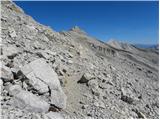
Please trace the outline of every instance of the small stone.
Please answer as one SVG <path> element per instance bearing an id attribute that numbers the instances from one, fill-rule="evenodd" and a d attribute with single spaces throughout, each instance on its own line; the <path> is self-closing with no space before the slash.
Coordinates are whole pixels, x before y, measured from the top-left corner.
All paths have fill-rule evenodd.
<path id="1" fill-rule="evenodd" d="M 98 102 L 94 102 L 94 106 L 99 107 L 99 103 Z"/>
<path id="2" fill-rule="evenodd" d="M 84 105 L 83 104 L 82 109 L 86 109 L 88 106 L 89 105 Z"/>
<path id="3" fill-rule="evenodd" d="M 72 60 L 68 60 L 67 64 L 68 63 L 69 64 L 73 64 L 73 61 Z"/>
<path id="4" fill-rule="evenodd" d="M 126 91 L 123 87 L 121 90 L 121 100 L 129 104 L 134 104 L 137 100 L 139 98 L 136 99 L 130 90 L 126 89 Z"/>
<path id="5" fill-rule="evenodd" d="M 73 55 L 71 53 L 67 53 L 69 54 L 69 58 L 73 58 Z"/>
<path id="6" fill-rule="evenodd" d="M 8 88 L 9 94 L 14 96 L 15 95 L 19 93 L 22 89 L 20 85 L 9 85 Z"/>
<path id="7" fill-rule="evenodd" d="M 17 36 L 17 35 L 14 29 L 12 28 L 7 29 L 9 30 L 9 36 L 12 38 L 16 38 Z"/>
<path id="8" fill-rule="evenodd" d="M 45 50 L 45 52 L 51 55 L 56 56 L 57 53 L 49 50 Z"/>
<path id="9" fill-rule="evenodd" d="M 5 66 L 3 63 L 0 67 L 1 71 L 1 74 L 0 79 L 4 80 L 2 81 L 5 82 L 9 82 L 13 81 L 13 75 L 10 68 Z"/>
<path id="10" fill-rule="evenodd" d="M 92 88 L 93 89 L 98 89 L 99 87 L 98 83 L 96 79 L 94 79 L 89 81 L 88 82 L 88 86 Z"/>
<path id="11" fill-rule="evenodd" d="M 86 73 L 84 74 L 83 75 L 79 81 L 77 82 L 80 83 L 86 83 L 90 80 L 94 78 L 94 76 L 90 75 L 92 74 Z"/>
<path id="12" fill-rule="evenodd" d="M 100 101 L 99 103 L 99 107 L 105 109 L 106 107 L 107 106 L 103 103 L 105 102 Z"/>
<path id="13" fill-rule="evenodd" d="M 18 51 L 16 47 L 10 46 L 8 46 L 4 48 L 3 51 L 4 56 L 6 56 L 10 59 L 12 59 L 17 55 L 18 55 L 19 52 Z"/>
<path id="14" fill-rule="evenodd" d="M 35 53 L 41 58 L 49 59 L 50 57 L 50 55 L 49 55 L 43 51 L 38 51 L 40 52 Z"/>
<path id="15" fill-rule="evenodd" d="M 3 81 L 4 80 L 0 79 L 0 91 L 2 91 L 4 87 L 3 85 Z"/>

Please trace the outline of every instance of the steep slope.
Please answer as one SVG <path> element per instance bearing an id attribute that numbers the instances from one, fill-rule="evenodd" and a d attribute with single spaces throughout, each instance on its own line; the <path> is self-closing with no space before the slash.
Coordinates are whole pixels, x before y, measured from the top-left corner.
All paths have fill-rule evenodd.
<path id="1" fill-rule="evenodd" d="M 1 60 L 5 70 L 1 78 L 1 96 L 2 118 L 79 118 L 159 118 L 159 102 L 158 93 L 159 95 L 158 76 L 158 53 L 152 51 L 142 50 L 136 48 L 129 50 L 119 46 L 118 48 L 99 41 L 96 39 L 89 36 L 77 26 L 68 31 L 58 32 L 55 31 L 50 28 L 40 24 L 27 15 L 18 7 L 13 2 L 2 1 L 1 7 L 2 13 L 1 21 L 2 25 L 2 39 Z M 39 77 L 33 77 L 37 72 L 42 74 L 45 73 L 47 79 L 50 75 L 50 68 L 42 70 L 36 66 L 38 63 L 34 64 L 33 70 L 34 74 L 30 76 L 26 79 L 21 75 L 23 71 L 22 68 L 27 65 L 33 65 L 37 60 L 41 59 L 45 60 L 47 65 L 43 66 L 50 66 L 57 74 L 63 90 L 67 98 L 66 103 L 66 108 L 61 109 L 55 104 L 50 103 L 50 94 L 52 94 L 51 84 L 55 85 L 55 82 L 51 82 L 48 86 L 44 87 L 43 83 L 44 77 L 38 74 Z M 47 108 L 49 103 L 51 108 L 46 111 L 40 102 L 39 103 L 38 110 L 44 112 L 28 111 L 26 106 L 23 110 L 21 107 L 15 107 L 14 99 L 18 96 L 16 91 L 12 93 L 10 89 L 15 89 L 15 85 L 18 86 L 17 90 L 30 96 L 33 96 L 32 99 L 26 99 L 20 98 L 26 103 L 31 103 L 35 100 L 44 102 Z M 41 90 L 35 90 L 36 85 L 31 83 L 38 79 L 38 85 L 43 86 L 43 91 L 48 91 L 44 94 Z M 64 101 L 64 95 L 56 94 L 55 92 L 56 97 L 52 97 L 51 101 L 59 102 L 54 98 L 58 98 L 60 101 Z M 32 107 L 37 110 L 33 103 L 28 107 Z M 23 90 L 19 89 L 20 86 Z"/>

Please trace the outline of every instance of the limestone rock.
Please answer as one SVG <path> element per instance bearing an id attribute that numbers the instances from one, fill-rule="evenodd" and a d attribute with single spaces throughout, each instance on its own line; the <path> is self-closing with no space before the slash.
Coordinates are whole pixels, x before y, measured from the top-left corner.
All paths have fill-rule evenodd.
<path id="1" fill-rule="evenodd" d="M 8 46 L 4 48 L 3 47 L 3 52 L 4 56 L 6 56 L 10 59 L 12 59 L 19 53 L 17 48 L 12 46 Z"/>
<path id="2" fill-rule="evenodd" d="M 7 87 L 8 89 L 9 94 L 14 96 L 15 95 L 21 92 L 22 90 L 21 86 L 19 85 L 11 85 Z"/>
<path id="3" fill-rule="evenodd" d="M 79 81 L 77 82 L 80 83 L 86 83 L 90 80 L 94 78 L 94 76 L 90 75 L 92 74 L 86 73 L 84 74 L 83 75 Z"/>
<path id="4" fill-rule="evenodd" d="M 16 38 L 17 36 L 16 32 L 15 32 L 14 28 L 9 28 L 9 36 L 12 38 Z"/>
<path id="5" fill-rule="evenodd" d="M 98 84 L 97 79 L 93 79 L 93 80 L 88 81 L 88 86 L 92 88 L 93 89 L 98 89 L 99 85 Z"/>
<path id="6" fill-rule="evenodd" d="M 133 93 L 128 89 L 126 89 L 122 88 L 121 91 L 121 100 L 123 100 L 123 101 L 128 103 L 129 104 L 135 104 L 135 103 L 137 100 Z"/>
<path id="7" fill-rule="evenodd" d="M 66 108 L 66 104 L 67 98 L 62 89 L 61 88 L 57 90 L 51 90 L 51 103 L 59 108 L 64 109 Z"/>
<path id="8" fill-rule="evenodd" d="M 8 82 L 13 80 L 13 75 L 10 68 L 9 68 L 3 64 L 0 66 L 1 72 L 1 76 L 0 77 L 4 82 Z"/>
<path id="9" fill-rule="evenodd" d="M 28 79 L 29 80 L 25 82 L 28 83 L 30 85 L 40 93 L 42 94 L 48 92 L 49 91 L 48 86 L 48 85 L 39 78 L 37 78 L 39 77 L 35 75 L 37 75 L 30 65 L 31 64 L 28 64 L 24 66 L 21 68 L 21 73 L 27 77 Z M 28 74 L 27 72 L 28 70 Z M 20 75 L 20 72 L 19 73 Z"/>
<path id="10" fill-rule="evenodd" d="M 21 68 L 21 72 L 29 79 L 29 83 L 37 90 L 41 93 L 48 92 L 48 85 L 51 91 L 51 103 L 60 108 L 63 108 L 63 110 L 66 106 L 66 97 L 60 85 L 60 82 L 56 73 L 45 61 L 45 60 L 41 58 L 42 59 L 38 59 L 34 61 L 33 61 L 30 63 Z"/>
<path id="11" fill-rule="evenodd" d="M 36 84 L 38 89 L 40 90 L 40 89 L 44 89 L 44 87 L 46 91 L 48 91 L 47 86 L 49 86 L 51 90 L 52 89 L 56 89 L 60 88 L 60 83 L 58 79 L 58 77 L 54 70 L 46 63 L 44 59 L 40 58 L 41 59 L 37 59 L 28 64 L 27 64 L 21 68 L 22 73 L 31 81 L 30 83 L 32 84 L 33 82 L 33 87 L 35 83 Z M 38 87 L 39 85 L 39 88 Z"/>
<path id="12" fill-rule="evenodd" d="M 50 105 L 48 103 L 41 99 L 37 96 L 27 91 L 22 90 L 20 86 L 14 85 L 16 86 L 11 86 L 11 88 L 9 88 L 10 93 L 14 96 L 13 101 L 14 101 L 13 105 L 20 108 L 20 109 L 24 109 L 31 112 L 47 112 L 49 108 Z"/>
<path id="13" fill-rule="evenodd" d="M 44 117 L 46 118 L 44 119 L 64 119 L 62 115 L 60 113 L 54 112 L 48 112 L 50 113 L 46 113 Z"/>
<path id="14" fill-rule="evenodd" d="M 4 90 L 2 89 L 4 88 L 2 79 L 0 79 L 0 91 Z"/>

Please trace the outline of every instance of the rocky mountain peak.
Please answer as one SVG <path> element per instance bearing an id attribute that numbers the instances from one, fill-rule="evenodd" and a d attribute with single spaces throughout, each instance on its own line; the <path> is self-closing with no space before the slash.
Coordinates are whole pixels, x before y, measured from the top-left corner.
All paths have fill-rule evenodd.
<path id="1" fill-rule="evenodd" d="M 73 27 L 69 30 L 80 34 L 85 34 L 87 33 L 78 26 L 75 26 Z"/>

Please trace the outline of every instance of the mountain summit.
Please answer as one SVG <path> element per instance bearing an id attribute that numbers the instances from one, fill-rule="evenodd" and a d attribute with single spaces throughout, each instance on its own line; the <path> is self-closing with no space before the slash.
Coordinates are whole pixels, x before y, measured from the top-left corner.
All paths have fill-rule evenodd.
<path id="1" fill-rule="evenodd" d="M 69 30 L 80 34 L 85 34 L 87 33 L 83 30 L 79 28 L 81 27 L 75 26 Z"/>

